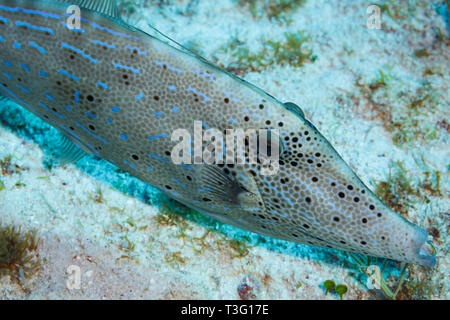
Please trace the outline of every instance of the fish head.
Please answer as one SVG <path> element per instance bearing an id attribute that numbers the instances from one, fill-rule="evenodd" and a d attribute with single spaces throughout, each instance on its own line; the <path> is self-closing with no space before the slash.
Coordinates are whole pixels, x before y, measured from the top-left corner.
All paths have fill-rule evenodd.
<path id="1" fill-rule="evenodd" d="M 265 207 L 259 212 L 254 212 L 253 216 L 266 234 L 287 240 L 356 252 L 372 256 L 389 258 L 400 261 L 428 266 L 436 264 L 435 252 L 427 241 L 427 232 L 406 219 L 389 208 L 362 182 L 321 133 L 302 115 L 287 112 L 277 138 L 279 154 L 277 163 L 271 163 L 275 169 L 271 174 L 262 174 L 263 170 L 251 172 L 259 193 L 258 197 Z"/>

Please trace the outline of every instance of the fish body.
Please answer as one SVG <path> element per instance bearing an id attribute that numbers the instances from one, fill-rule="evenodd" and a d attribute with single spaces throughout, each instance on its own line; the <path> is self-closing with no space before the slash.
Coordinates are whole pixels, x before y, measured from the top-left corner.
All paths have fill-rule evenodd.
<path id="1" fill-rule="evenodd" d="M 426 242 L 427 233 L 388 208 L 365 186 L 327 141 L 294 104 L 284 104 L 258 88 L 214 66 L 186 50 L 180 49 L 130 26 L 119 19 L 114 1 L 60 1 L 0 0 L 0 93 L 16 102 L 55 127 L 82 149 L 107 160 L 179 201 L 223 222 L 271 237 L 313 245 L 339 249 L 428 266 L 435 265 L 435 258 Z M 176 164 L 171 155 L 178 141 L 172 141 L 173 132 L 181 128 L 193 135 L 196 122 L 202 129 L 215 128 L 221 133 L 231 128 L 277 130 L 280 148 L 279 165 L 275 174 L 262 174 L 262 163 Z M 80 4 L 79 28 L 72 28 L 73 17 L 67 11 L 70 4 Z"/>

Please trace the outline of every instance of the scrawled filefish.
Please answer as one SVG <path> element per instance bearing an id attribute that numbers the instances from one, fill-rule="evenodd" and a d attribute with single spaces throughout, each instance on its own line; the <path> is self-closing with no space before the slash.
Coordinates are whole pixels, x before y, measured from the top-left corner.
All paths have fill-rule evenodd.
<path id="1" fill-rule="evenodd" d="M 272 237 L 318 246 L 334 248 L 428 266 L 436 264 L 433 248 L 427 241 L 427 233 L 388 208 L 364 185 L 328 142 L 304 116 L 299 107 L 292 103 L 282 103 L 260 89 L 212 65 L 189 51 L 129 26 L 121 20 L 114 1 L 68 0 L 53 1 L 29 0 L 0 0 L 0 92 L 58 129 L 69 139 L 84 150 L 105 159 L 185 204 L 229 224 Z M 175 163 L 172 159 L 172 151 L 179 141 L 173 141 L 172 133 L 181 128 L 193 133 L 196 122 L 203 128 L 215 128 L 220 132 L 235 128 L 265 128 L 278 137 L 279 165 L 275 174 L 262 174 L 261 162 L 197 164 Z M 79 16 L 68 10 L 70 5 L 80 6 Z M 72 158 L 77 158 L 75 149 L 69 147 Z"/>

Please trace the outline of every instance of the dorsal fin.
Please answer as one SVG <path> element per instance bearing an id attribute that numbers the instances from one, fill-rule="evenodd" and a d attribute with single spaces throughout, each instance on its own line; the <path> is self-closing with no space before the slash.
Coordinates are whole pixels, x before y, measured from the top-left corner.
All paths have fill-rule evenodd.
<path id="1" fill-rule="evenodd" d="M 304 114 L 302 110 L 299 106 L 294 103 L 290 102 L 286 102 L 285 104 L 284 102 L 285 107 L 289 110 L 293 112 L 298 115 L 299 115 L 303 118 L 305 118 Z"/>
<path id="2" fill-rule="evenodd" d="M 56 0 L 56 1 L 78 6 L 84 8 L 101 13 L 108 16 L 121 20 L 120 13 L 115 0 Z"/>

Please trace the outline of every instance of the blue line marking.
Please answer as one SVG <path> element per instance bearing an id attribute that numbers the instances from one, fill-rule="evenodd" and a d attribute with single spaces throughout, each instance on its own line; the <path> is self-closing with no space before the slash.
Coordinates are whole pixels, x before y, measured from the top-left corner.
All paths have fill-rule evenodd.
<path id="1" fill-rule="evenodd" d="M 43 54 L 46 54 L 46 50 L 34 42 L 32 41 L 30 41 L 29 44 L 29 46 L 34 48 L 36 49 Z"/>
<path id="2" fill-rule="evenodd" d="M 65 70 L 64 69 L 60 69 L 59 71 L 61 75 L 62 74 L 65 75 L 70 78 L 76 81 L 77 81 L 80 79 L 74 75 L 73 75 L 69 73 Z"/>
<path id="3" fill-rule="evenodd" d="M 105 47 L 112 49 L 116 49 L 115 45 L 113 44 L 111 45 L 105 42 L 104 42 L 97 40 L 92 40 L 92 43 L 103 46 L 107 46 Z"/>
<path id="4" fill-rule="evenodd" d="M 68 132 L 72 135 L 79 139 L 82 139 L 77 134 L 70 130 L 68 129 L 70 128 L 68 128 L 63 125 L 61 125 L 61 129 L 62 128 Z"/>
<path id="5" fill-rule="evenodd" d="M 39 101 L 39 105 L 52 113 L 62 119 L 65 119 L 65 117 L 47 107 L 47 106 L 40 102 Z"/>
<path id="6" fill-rule="evenodd" d="M 49 93 L 46 92 L 45 95 L 46 96 L 48 100 L 53 101 L 54 101 L 53 95 L 52 97 Z"/>
<path id="7" fill-rule="evenodd" d="M 155 60 L 155 64 L 159 66 L 163 66 L 166 65 L 167 69 L 174 71 L 180 74 L 184 72 L 180 69 L 175 68 L 170 66 L 169 64 Z"/>
<path id="8" fill-rule="evenodd" d="M 92 26 L 94 29 L 98 29 L 102 31 L 106 31 L 111 34 L 114 35 L 130 39 L 134 39 L 140 41 L 142 41 L 143 40 L 137 37 L 121 33 L 117 32 L 113 30 L 99 25 L 94 22 L 92 22 Z"/>
<path id="9" fill-rule="evenodd" d="M 6 66 L 11 67 L 12 67 L 12 63 L 9 62 L 5 60 L 3 60 L 3 62 Z"/>
<path id="10" fill-rule="evenodd" d="M 66 43 L 62 43 L 61 46 L 63 48 L 71 50 L 79 54 L 85 58 L 89 60 L 93 63 L 95 64 L 99 61 L 98 60 L 93 58 L 89 55 L 85 53 L 81 50 Z"/>
<path id="11" fill-rule="evenodd" d="M 11 79 L 15 78 L 11 75 L 5 72 L 3 73 L 4 75 L 5 76 L 10 79 Z"/>
<path id="12" fill-rule="evenodd" d="M 97 86 L 101 86 L 104 90 L 107 90 L 108 89 L 108 85 L 100 81 L 98 81 L 97 84 Z"/>
<path id="13" fill-rule="evenodd" d="M 130 46 L 131 45 L 127 45 L 126 49 L 132 50 L 136 50 L 137 51 L 139 55 L 146 55 L 147 53 L 147 51 L 145 50 L 141 51 L 139 48 Z"/>
<path id="14" fill-rule="evenodd" d="M 94 115 L 88 112 L 87 111 L 86 115 L 91 118 L 95 119 L 98 117 Z"/>
<path id="15" fill-rule="evenodd" d="M 153 114 L 154 114 L 160 118 L 161 118 L 161 117 L 163 113 L 161 112 L 157 113 L 159 112 L 153 111 L 152 110 Z"/>
<path id="16" fill-rule="evenodd" d="M 68 31 L 78 32 L 84 34 L 85 32 L 86 31 L 80 28 L 79 29 L 72 26 L 70 26 L 65 22 L 63 20 L 62 25 L 68 29 L 70 30 Z"/>
<path id="17" fill-rule="evenodd" d="M 24 68 L 26 71 L 30 72 L 30 68 L 25 64 L 24 63 L 20 63 L 20 66 Z"/>
<path id="18" fill-rule="evenodd" d="M 193 170 L 193 168 L 184 164 L 181 164 L 181 168 L 182 166 L 183 168 Z"/>
<path id="19" fill-rule="evenodd" d="M 178 179 L 173 178 L 171 179 L 180 185 L 184 188 L 186 188 L 186 185 L 177 180 Z"/>
<path id="20" fill-rule="evenodd" d="M 27 93 L 31 93 L 31 91 L 21 85 L 18 84 L 17 86 L 25 92 Z"/>
<path id="21" fill-rule="evenodd" d="M 4 22 L 6 24 L 9 22 L 8 19 L 4 18 L 5 17 L 0 16 L 0 21 Z"/>
<path id="22" fill-rule="evenodd" d="M 23 21 L 16 21 L 16 26 L 20 27 L 23 26 L 33 30 L 44 32 L 47 32 L 51 34 L 54 34 L 54 32 L 52 29 L 45 27 L 41 27 L 33 25 Z"/>
<path id="23" fill-rule="evenodd" d="M 75 94 L 75 100 L 74 101 L 75 103 L 79 103 L 79 99 L 80 101 L 79 96 L 80 92 L 78 91 L 76 91 Z"/>
<path id="24" fill-rule="evenodd" d="M 152 141 L 151 140 L 162 138 L 166 138 L 168 137 L 164 134 L 158 134 L 160 135 L 153 136 L 149 136 L 148 139 L 148 140 Z"/>
<path id="25" fill-rule="evenodd" d="M 120 137 L 126 141 L 128 140 L 128 136 L 122 133 L 121 132 Z"/>
<path id="26" fill-rule="evenodd" d="M 123 160 L 124 163 L 128 165 L 134 169 L 136 169 L 136 166 L 132 164 L 125 160 Z"/>
<path id="27" fill-rule="evenodd" d="M 77 20 L 79 20 L 85 22 L 89 22 L 88 20 L 81 17 L 77 17 L 72 14 L 68 13 L 66 13 L 67 18 L 68 17 L 71 17 Z"/>
<path id="28" fill-rule="evenodd" d="M 207 102 L 211 100 L 210 98 L 205 95 L 194 88 L 190 87 L 186 90 L 193 92 L 198 95 L 204 98 L 204 102 Z"/>
<path id="29" fill-rule="evenodd" d="M 153 157 L 161 161 L 166 162 L 167 162 L 167 160 L 158 156 L 153 154 L 149 154 L 149 156 Z"/>
<path id="30" fill-rule="evenodd" d="M 134 69 L 136 68 L 126 66 L 119 63 L 115 63 L 113 64 L 115 68 L 119 68 L 134 72 L 134 73 L 139 74 L 140 74 L 140 70 L 138 69 Z"/>
<path id="31" fill-rule="evenodd" d="M 112 106 L 111 111 L 115 112 L 119 112 L 120 110 L 120 108 L 118 107 L 113 107 Z"/>
<path id="32" fill-rule="evenodd" d="M 36 10 L 21 8 L 16 8 L 0 5 L 0 10 L 6 11 L 15 13 L 18 12 L 29 14 L 42 16 L 46 18 L 51 18 L 57 20 L 61 20 L 61 16 L 57 15 L 57 14 L 40 11 Z"/>
<path id="33" fill-rule="evenodd" d="M 1 35 L 0 38 L 0 42 L 5 42 L 5 40 Z"/>
<path id="34" fill-rule="evenodd" d="M 92 133 L 91 131 L 86 128 L 78 122 L 75 123 L 85 131 L 98 139 L 107 144 L 108 142 L 108 141 L 101 137 Z"/>
<path id="35" fill-rule="evenodd" d="M 21 44 L 16 41 L 15 41 L 13 46 L 15 46 L 13 47 L 19 50 L 23 49 L 22 48 L 22 44 Z"/>

